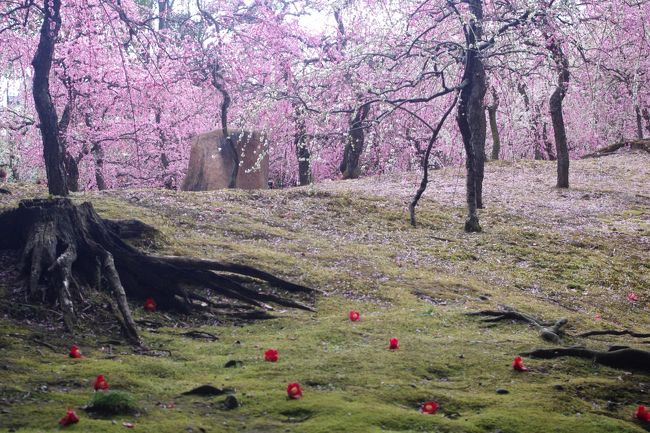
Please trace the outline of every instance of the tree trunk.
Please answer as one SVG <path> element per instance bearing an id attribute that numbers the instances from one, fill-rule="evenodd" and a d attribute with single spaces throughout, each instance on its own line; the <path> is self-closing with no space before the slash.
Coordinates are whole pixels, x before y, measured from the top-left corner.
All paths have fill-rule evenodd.
<path id="1" fill-rule="evenodd" d="M 497 112 L 499 105 L 499 100 L 498 95 L 495 88 L 492 88 L 493 101 L 487 107 L 491 132 L 493 143 L 491 157 L 492 160 L 498 160 L 500 152 L 500 138 L 497 121 Z"/>
<path id="2" fill-rule="evenodd" d="M 535 104 L 530 121 L 529 129 L 532 129 L 534 160 L 540 160 L 544 159 L 541 149 L 542 144 L 541 133 L 539 124 L 541 115 L 540 111 L 536 104 Z M 520 95 L 522 96 L 526 113 L 531 114 L 531 110 L 530 99 L 527 91 L 527 87 L 525 83 L 518 83 L 517 88 Z"/>
<path id="3" fill-rule="evenodd" d="M 644 108 L 642 111 L 642 115 L 645 120 L 646 124 L 646 129 L 648 132 L 649 135 L 650 133 L 650 111 L 648 108 Z"/>
<path id="4" fill-rule="evenodd" d="M 224 137 L 226 138 L 225 142 L 226 146 L 226 153 L 229 154 L 233 162 L 233 166 L 229 182 L 228 188 L 237 188 L 237 180 L 240 162 L 238 153 L 233 140 L 229 135 L 227 123 L 227 115 L 231 100 L 228 92 L 222 87 L 220 87 L 220 91 L 223 97 L 223 100 L 221 106 L 221 123 Z"/>
<path id="5" fill-rule="evenodd" d="M 225 147 L 225 155 L 231 158 L 233 165 L 229 181 L 228 188 L 236 188 L 240 161 L 239 160 L 239 155 L 236 149 L 234 141 L 229 135 L 228 128 L 228 110 L 231 103 L 231 98 L 223 83 L 223 78 L 220 72 L 220 66 L 215 60 L 209 67 L 212 78 L 212 86 L 222 95 L 222 100 L 220 108 L 220 121 L 223 134 Z"/>
<path id="6" fill-rule="evenodd" d="M 413 227 L 416 227 L 416 222 L 415 209 L 419 201 L 426 189 L 428 185 L 429 161 L 433 145 L 436 141 L 439 133 L 442 127 L 458 102 L 458 96 L 457 94 L 452 103 L 443 115 L 435 129 L 433 131 L 424 155 L 421 160 L 421 163 L 423 174 L 420 185 L 409 206 L 410 222 Z M 419 144 L 416 148 L 419 149 Z"/>
<path id="7" fill-rule="evenodd" d="M 464 86 L 460 92 L 457 119 L 466 153 L 466 169 L 467 173 L 466 186 L 466 194 L 468 210 L 468 217 L 465 224 L 465 232 L 481 232 L 477 208 L 482 208 L 482 187 L 485 153 L 486 123 L 483 101 L 486 91 L 486 78 L 484 66 L 479 52 L 476 48 L 477 42 L 482 37 L 482 23 L 483 13 L 481 0 L 463 0 L 469 4 L 470 13 L 473 18 L 464 29 L 466 44 L 466 63 L 463 78 Z"/>
<path id="8" fill-rule="evenodd" d="M 359 161 L 364 149 L 364 141 L 365 137 L 364 128 L 364 123 L 369 113 L 370 108 L 370 104 L 364 104 L 358 108 L 354 117 L 350 123 L 349 131 L 342 161 L 340 165 L 340 170 L 343 179 L 354 179 L 359 177 L 360 173 Z"/>
<path id="9" fill-rule="evenodd" d="M 281 295 L 276 288 L 286 292 L 313 293 L 309 288 L 288 282 L 252 267 L 193 258 L 146 255 L 121 239 L 141 235 L 156 230 L 136 220 L 112 221 L 100 218 L 89 202 L 75 206 L 68 198 L 26 200 L 21 201 L 18 208 L 0 213 L 0 249 L 21 250 L 20 261 L 27 278 L 27 289 L 31 298 L 41 302 L 60 305 L 67 330 L 72 332 L 79 317 L 79 304 L 94 298 L 83 294 L 85 290 L 94 290 L 101 294 L 107 292 L 111 294 L 116 305 L 115 315 L 127 338 L 133 342 L 139 342 L 136 327 L 131 316 L 127 299 L 142 301 L 148 297 L 153 297 L 161 309 L 187 311 L 197 308 L 206 308 L 220 314 L 247 318 L 258 318 L 271 308 L 266 301 L 289 307 L 311 310 L 309 306 Z M 266 282 L 269 288 L 254 291 L 247 283 Z M 209 299 L 210 294 L 217 294 L 217 300 Z M 222 299 L 230 299 L 225 305 Z"/>
<path id="10" fill-rule="evenodd" d="M 643 127 L 643 120 L 641 110 L 640 108 L 637 104 L 635 107 L 636 120 L 637 132 L 637 137 L 640 141 L 644 138 Z"/>
<path id="11" fill-rule="evenodd" d="M 67 151 L 65 151 L 64 164 L 66 171 L 66 177 L 67 187 L 70 192 L 79 192 L 79 175 L 78 161 Z"/>
<path id="12" fill-rule="evenodd" d="M 34 70 L 33 85 L 33 94 L 35 106 L 40 122 L 39 126 L 43 142 L 43 149 L 49 193 L 53 195 L 68 196 L 68 190 L 64 160 L 65 156 L 65 150 L 59 136 L 57 113 L 51 98 L 49 84 L 49 77 L 54 53 L 55 45 L 61 25 L 61 18 L 60 14 L 61 0 L 43 0 L 43 7 L 44 17 L 40 32 L 39 44 L 32 62 Z"/>
<path id="13" fill-rule="evenodd" d="M 100 191 L 107 189 L 107 187 L 103 173 L 104 158 L 104 154 L 103 149 L 100 143 L 94 143 L 91 148 L 91 152 L 95 163 L 95 177 L 97 189 Z"/>
<path id="14" fill-rule="evenodd" d="M 557 158 L 557 188 L 569 188 L 569 157 L 566 132 L 563 116 L 563 101 L 566 95 L 570 78 L 569 65 L 568 60 L 561 47 L 556 41 L 548 45 L 556 66 L 557 78 L 557 85 L 549 100 L 549 106 L 554 133 Z"/>
<path id="15" fill-rule="evenodd" d="M 158 25 L 159 30 L 163 30 L 168 28 L 168 21 L 169 7 L 168 0 L 159 0 L 158 3 L 159 18 Z"/>
<path id="16" fill-rule="evenodd" d="M 312 180 L 311 176 L 310 157 L 310 152 L 307 146 L 307 134 L 305 121 L 297 106 L 294 106 L 294 121 L 296 125 L 296 131 L 294 137 L 294 143 L 298 164 L 298 175 L 299 185 L 309 185 Z"/>

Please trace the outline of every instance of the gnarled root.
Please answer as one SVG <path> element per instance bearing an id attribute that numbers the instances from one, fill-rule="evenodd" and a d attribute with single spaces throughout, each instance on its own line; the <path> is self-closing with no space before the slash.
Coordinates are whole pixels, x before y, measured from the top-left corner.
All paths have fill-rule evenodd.
<path id="1" fill-rule="evenodd" d="M 616 336 L 627 335 L 636 338 L 650 338 L 650 333 L 642 333 L 636 332 L 629 330 L 591 330 L 577 335 L 580 337 L 586 338 L 587 337 L 605 335 L 611 335 Z"/>
<path id="2" fill-rule="evenodd" d="M 502 310 L 497 311 L 489 310 L 467 313 L 470 316 L 480 316 L 484 317 L 483 322 L 490 323 L 507 320 L 517 321 L 530 324 L 537 329 L 540 335 L 544 340 L 555 343 L 560 343 L 564 333 L 562 329 L 569 321 L 565 318 L 561 318 L 554 322 L 545 322 L 535 318 L 527 314 L 519 312 L 511 308 L 507 307 Z"/>
<path id="3" fill-rule="evenodd" d="M 139 340 L 136 326 L 131 314 L 127 299 L 142 301 L 149 296 L 155 298 L 159 308 L 189 311 L 197 307 L 207 308 L 222 314 L 250 318 L 264 317 L 271 308 L 270 303 L 312 311 L 309 305 L 278 293 L 278 289 L 291 294 L 312 295 L 314 290 L 279 278 L 253 267 L 192 258 L 147 255 L 126 243 L 121 238 L 153 234 L 155 229 L 135 220 L 111 221 L 100 218 L 89 202 L 76 206 L 67 198 L 23 200 L 18 208 L 0 214 L 0 249 L 22 249 L 21 260 L 23 270 L 28 277 L 28 292 L 34 301 L 59 303 L 66 328 L 72 332 L 76 321 L 75 304 L 84 299 L 82 291 L 85 287 L 108 292 L 115 315 L 126 337 L 136 344 Z M 263 290 L 255 290 L 247 287 L 246 283 L 264 284 L 270 288 Z M 209 295 L 199 294 L 201 289 Z"/>

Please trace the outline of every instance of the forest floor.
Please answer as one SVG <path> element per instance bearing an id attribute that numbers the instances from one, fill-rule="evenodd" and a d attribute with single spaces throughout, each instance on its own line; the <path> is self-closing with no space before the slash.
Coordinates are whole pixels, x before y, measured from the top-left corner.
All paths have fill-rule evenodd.
<path id="1" fill-rule="evenodd" d="M 142 432 L 236 432 L 355 433 L 390 432 L 581 433 L 650 431 L 632 417 L 638 404 L 650 405 L 650 375 L 602 367 L 584 359 L 524 360 L 531 370 L 521 374 L 510 367 L 517 353 L 554 345 L 544 342 L 531 326 L 510 322 L 488 325 L 465 313 L 507 305 L 548 320 L 569 318 L 564 346 L 579 344 L 606 350 L 611 343 L 650 349 L 647 339 L 624 337 L 571 337 L 591 329 L 629 329 L 648 333 L 650 322 L 650 155 L 629 152 L 596 159 L 572 161 L 571 190 L 554 189 L 555 165 L 549 161 L 490 162 L 487 166 L 481 234 L 464 234 L 464 176 L 460 167 L 435 171 L 417 212 L 419 227 L 410 227 L 406 205 L 418 184 L 418 174 L 375 177 L 282 190 L 187 193 L 162 190 L 120 190 L 72 195 L 75 202 L 91 200 L 100 215 L 107 218 L 138 218 L 161 229 L 157 253 L 195 256 L 249 264 L 323 291 L 315 301 L 316 313 L 278 309 L 275 319 L 245 325 L 172 316 L 164 312 L 147 313 L 133 304 L 134 317 L 165 325 L 142 331 L 146 344 L 165 357 L 146 356 L 90 328 L 75 339 L 62 333 L 59 324 L 44 322 L 28 307 L 10 300 L 16 285 L 11 256 L 1 256 L 0 270 L 0 388 L 0 431 L 39 432 L 55 430 L 67 407 L 75 408 L 82 420 L 67 431 L 122 432 L 126 421 Z M 97 374 L 104 374 L 112 389 L 130 392 L 137 401 L 137 414 L 98 418 L 81 409 L 92 397 L 92 382 Z M 233 410 L 222 409 L 223 397 L 179 396 L 182 392 L 206 383 L 233 388 L 242 406 Z M 10 185 L 15 195 L 1 197 L 0 208 L 12 207 L 21 199 L 44 194 L 37 186 Z M 180 336 L 190 326 L 219 336 L 217 342 L 201 341 Z M 420 414 L 418 405 L 430 399 L 442 405 L 436 416 Z M 287 400 L 286 386 L 299 381 L 305 396 L 300 400 Z M 78 344 L 86 358 L 76 361 L 66 356 L 71 343 Z M 263 362 L 263 353 L 268 347 L 280 350 L 278 363 Z M 400 350 L 387 350 L 391 336 L 400 339 Z M 361 311 L 359 323 L 347 320 L 350 309 Z M 223 367 L 230 359 L 243 362 L 236 368 Z M 638 301 L 627 299 L 634 292 Z"/>

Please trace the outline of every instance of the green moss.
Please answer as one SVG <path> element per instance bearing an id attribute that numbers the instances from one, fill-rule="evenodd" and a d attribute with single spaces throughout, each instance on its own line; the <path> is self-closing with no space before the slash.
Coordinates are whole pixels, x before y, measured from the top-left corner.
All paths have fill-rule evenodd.
<path id="1" fill-rule="evenodd" d="M 96 392 L 88 404 L 88 408 L 87 410 L 99 415 L 128 415 L 136 412 L 138 408 L 134 397 L 129 393 L 121 391 L 108 391 L 104 392 Z"/>

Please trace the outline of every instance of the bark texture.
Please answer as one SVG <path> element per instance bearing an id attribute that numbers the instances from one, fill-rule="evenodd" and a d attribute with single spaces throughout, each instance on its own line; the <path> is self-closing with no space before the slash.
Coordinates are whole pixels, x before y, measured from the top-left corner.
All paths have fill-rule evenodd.
<path id="1" fill-rule="evenodd" d="M 570 77 L 569 64 L 567 58 L 558 42 L 551 42 L 548 47 L 552 55 L 555 65 L 557 76 L 557 83 L 549 101 L 549 106 L 554 133 L 557 159 L 557 188 L 569 188 L 569 157 L 566 132 L 563 114 L 563 101 L 567 93 Z"/>
<path id="2" fill-rule="evenodd" d="M 491 160 L 498 160 L 500 153 L 500 148 L 501 146 L 497 120 L 497 111 L 499 107 L 499 98 L 495 88 L 492 88 L 492 103 L 487 106 L 488 115 L 493 143 L 491 155 Z"/>
<path id="3" fill-rule="evenodd" d="M 298 182 L 300 186 L 308 185 L 312 182 L 311 171 L 311 157 L 309 149 L 307 146 L 307 140 L 308 136 L 305 121 L 303 116 L 300 112 L 298 107 L 294 105 L 294 122 L 296 126 L 296 131 L 294 137 L 294 143 L 298 165 Z"/>
<path id="4" fill-rule="evenodd" d="M 54 53 L 55 45 L 61 26 L 61 0 L 43 0 L 43 10 L 44 15 L 40 33 L 40 39 L 32 64 L 34 69 L 33 86 L 32 92 L 40 124 L 39 125 L 43 142 L 43 149 L 49 193 L 53 195 L 68 196 L 68 189 L 65 165 L 65 149 L 60 139 L 57 114 L 51 97 L 49 77 Z"/>
<path id="5" fill-rule="evenodd" d="M 355 115 L 350 122 L 348 137 L 345 147 L 342 161 L 340 165 L 340 170 L 343 179 L 354 179 L 359 177 L 360 173 L 360 157 L 364 149 L 365 134 L 364 129 L 364 123 L 369 113 L 370 108 L 370 104 L 364 104 L 356 110 Z"/>
<path id="6" fill-rule="evenodd" d="M 470 14 L 474 17 L 464 29 L 466 44 L 466 63 L 463 78 L 464 86 L 460 93 L 458 108 L 457 121 L 461 133 L 466 154 L 466 194 L 468 210 L 468 215 L 465 225 L 465 232 L 481 232 L 477 208 L 483 208 L 482 195 L 482 185 L 484 174 L 486 123 L 483 101 L 486 91 L 486 76 L 481 54 L 477 49 L 477 41 L 482 37 L 482 25 L 483 13 L 481 0 L 465 0 L 469 5 Z"/>

